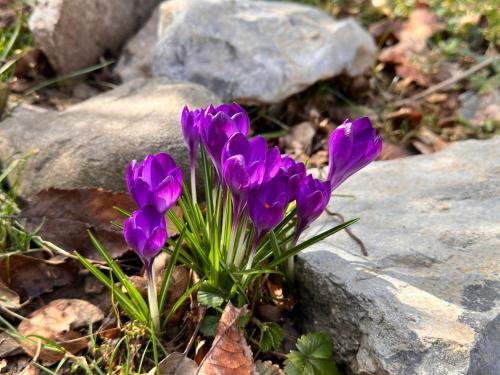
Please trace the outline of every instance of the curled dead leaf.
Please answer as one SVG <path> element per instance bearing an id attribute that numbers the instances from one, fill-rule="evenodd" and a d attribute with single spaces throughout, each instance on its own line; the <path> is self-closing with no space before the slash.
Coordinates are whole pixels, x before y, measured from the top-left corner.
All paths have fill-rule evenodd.
<path id="1" fill-rule="evenodd" d="M 33 357 L 37 356 L 42 362 L 50 365 L 58 361 L 64 357 L 64 353 L 44 348 L 42 346 L 44 342 L 40 337 L 45 338 L 54 342 L 73 354 L 75 354 L 86 347 L 88 343 L 88 339 L 80 334 L 77 329 L 85 327 L 103 319 L 104 315 L 100 309 L 94 305 L 86 301 L 78 299 L 58 299 L 39 309 L 32 313 L 29 319 L 22 321 L 19 325 L 18 330 L 21 336 L 26 338 L 22 340 L 21 344 L 25 352 Z"/>
<path id="2" fill-rule="evenodd" d="M 257 374 L 253 359 L 251 350 L 246 341 L 244 336 L 239 327 L 240 318 L 249 311 L 245 306 L 239 310 L 229 302 L 226 306 L 221 317 L 212 346 L 210 350 L 200 365 L 198 375 L 244 375 Z"/>

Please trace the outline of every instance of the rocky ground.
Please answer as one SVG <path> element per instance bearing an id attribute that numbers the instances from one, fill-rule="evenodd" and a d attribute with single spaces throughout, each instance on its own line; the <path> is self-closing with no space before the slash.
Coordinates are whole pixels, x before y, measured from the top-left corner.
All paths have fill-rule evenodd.
<path id="1" fill-rule="evenodd" d="M 255 133 L 262 133 L 298 159 L 309 160 L 312 167 L 323 167 L 327 161 L 326 135 L 345 118 L 369 115 L 384 136 L 383 160 L 366 169 L 343 186 L 331 209 L 347 218 L 362 217 L 353 230 L 369 254 L 363 257 L 357 241 L 345 234 L 317 245 L 299 257 L 303 328 L 329 332 L 334 339 L 335 359 L 355 374 L 499 374 L 500 306 L 498 199 L 500 147 L 498 135 L 500 119 L 499 95 L 498 20 L 481 13 L 467 19 L 462 14 L 454 32 L 432 5 L 407 10 L 403 18 L 388 4 L 373 17 L 359 8 L 339 9 L 324 1 L 312 6 L 283 1 L 173 0 L 164 2 L 128 0 L 80 2 L 46 0 L 31 8 L 16 2 L 0 1 L 0 20 L 10 31 L 0 38 L 1 55 L 0 82 L 0 157 L 5 166 L 12 155 L 36 152 L 26 164 L 17 193 L 23 200 L 44 189 L 104 188 L 113 192 L 124 192 L 123 170 L 128 161 L 159 150 L 169 151 L 182 166 L 188 166 L 179 122 L 182 106 L 197 107 L 220 101 L 237 100 L 245 105 L 253 119 Z M 326 215 L 313 231 L 336 218 Z M 470 138 L 488 139 L 449 143 Z"/>

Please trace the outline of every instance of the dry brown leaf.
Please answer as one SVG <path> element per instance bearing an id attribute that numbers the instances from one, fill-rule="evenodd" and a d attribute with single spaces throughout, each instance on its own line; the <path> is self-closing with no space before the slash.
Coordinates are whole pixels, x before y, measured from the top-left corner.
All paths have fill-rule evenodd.
<path id="1" fill-rule="evenodd" d="M 12 310 L 16 310 L 20 308 L 21 307 L 20 298 L 19 294 L 6 286 L 0 278 L 0 304 L 5 307 Z"/>
<path id="2" fill-rule="evenodd" d="M 402 107 L 398 110 L 387 114 L 385 119 L 392 120 L 397 123 L 401 123 L 404 119 L 410 121 L 412 125 L 417 125 L 421 120 L 423 116 L 421 111 L 417 106 L 413 107 L 414 106 L 405 106 L 407 107 Z"/>
<path id="3" fill-rule="evenodd" d="M 114 221 L 120 223 L 126 218 L 112 207 L 116 206 L 132 212 L 136 205 L 127 193 L 115 193 L 101 189 L 90 188 L 68 190 L 58 189 L 49 189 L 40 192 L 31 197 L 28 208 L 23 211 L 23 215 L 28 217 L 27 228 L 33 230 L 43 223 L 40 235 L 46 240 L 52 242 L 68 251 L 77 250 L 83 255 L 92 259 L 102 259 L 90 241 L 87 231 L 89 229 L 94 231 L 97 237 L 103 244 L 113 258 L 121 257 L 128 249 L 120 230 L 114 227 L 111 222 Z"/>
<path id="4" fill-rule="evenodd" d="M 269 361 L 263 361 L 259 360 L 254 364 L 256 364 L 257 372 L 260 375 L 285 375 L 284 371 L 277 365 L 268 360 Z"/>
<path id="5" fill-rule="evenodd" d="M 136 205 L 127 193 L 116 193 L 96 188 L 83 188 L 81 189 L 50 189 L 41 191 L 30 198 L 29 205 L 23 212 L 23 216 L 28 217 L 27 226 L 29 230 L 35 230 L 40 224 L 44 224 L 39 233 L 46 240 L 52 242 L 68 251 L 77 250 L 87 258 L 102 260 L 89 238 L 87 230 L 91 229 L 113 258 L 118 258 L 129 250 L 123 238 L 122 231 L 115 227 L 111 222 L 123 223 L 126 218 L 114 208 L 115 206 L 131 212 L 136 209 Z M 176 234 L 172 224 L 167 219 L 167 228 L 170 237 Z M 179 207 L 172 208 L 178 213 Z"/>
<path id="6" fill-rule="evenodd" d="M 444 141 L 441 137 L 426 127 L 422 127 L 415 136 L 411 143 L 417 150 L 423 154 L 428 154 L 440 151 L 447 147 L 448 143 Z"/>
<path id="7" fill-rule="evenodd" d="M 20 323 L 18 328 L 20 335 L 28 338 L 22 340 L 21 344 L 25 352 L 34 358 L 38 353 L 38 357 L 43 363 L 52 364 L 58 361 L 64 357 L 64 353 L 62 353 L 42 348 L 43 340 L 31 335 L 40 336 L 55 342 L 73 354 L 75 354 L 86 347 L 88 343 L 88 339 L 75 330 L 79 328 L 86 327 L 104 318 L 102 311 L 94 305 L 86 301 L 77 299 L 58 299 L 39 309 L 32 313 L 29 319 L 25 320 Z"/>
<path id="8" fill-rule="evenodd" d="M 22 352 L 21 347 L 21 345 L 12 337 L 6 333 L 4 332 L 0 332 L 0 358 L 4 358 L 18 354 Z"/>
<path id="9" fill-rule="evenodd" d="M 399 41 L 396 45 L 383 48 L 379 56 L 379 60 L 386 63 L 396 64 L 396 73 L 403 78 L 409 78 L 424 86 L 428 86 L 430 82 L 428 76 L 422 72 L 421 67 L 414 62 L 426 52 L 426 48 L 427 39 L 437 32 L 444 28 L 444 24 L 440 21 L 438 17 L 427 8 L 417 8 L 411 12 L 407 21 L 404 26 L 394 33 Z"/>
<path id="10" fill-rule="evenodd" d="M 0 260 L 0 279 L 6 286 L 19 294 L 24 299 L 31 298 L 35 298 L 45 293 L 52 291 L 54 287 L 60 287 L 70 284 L 75 281 L 77 277 L 78 269 L 73 261 L 69 261 L 58 264 L 49 264 L 45 261 L 37 258 L 20 255 L 14 255 Z"/>
<path id="11" fill-rule="evenodd" d="M 402 158 L 407 157 L 412 155 L 407 149 L 399 145 L 389 142 L 383 142 L 382 149 L 381 153 L 377 160 L 390 160 Z"/>
<path id="12" fill-rule="evenodd" d="M 210 350 L 202 362 L 199 369 L 198 374 L 203 375 L 244 375 L 257 374 L 253 359 L 251 350 L 246 341 L 244 336 L 239 327 L 240 318 L 249 311 L 245 306 L 239 310 L 229 302 L 226 306 L 221 317 L 212 346 Z"/>
<path id="13" fill-rule="evenodd" d="M 174 352 L 170 354 L 158 364 L 159 374 L 162 375 L 197 375 L 198 366 L 195 361 L 189 359 L 185 354 Z M 148 372 L 148 375 L 156 375 L 156 367 Z"/>

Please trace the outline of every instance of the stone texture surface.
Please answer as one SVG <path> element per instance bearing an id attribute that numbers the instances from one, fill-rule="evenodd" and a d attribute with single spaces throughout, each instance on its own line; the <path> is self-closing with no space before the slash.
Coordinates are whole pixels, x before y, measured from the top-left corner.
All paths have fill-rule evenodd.
<path id="1" fill-rule="evenodd" d="M 157 34 L 159 13 L 158 9 L 153 12 L 150 18 L 139 32 L 130 39 L 121 51 L 121 55 L 115 71 L 123 81 L 129 81 L 136 78 L 148 78 L 152 77 L 152 64 L 154 53 L 154 47 L 158 39 Z"/>
<path id="2" fill-rule="evenodd" d="M 330 78 L 343 72 L 353 76 L 358 75 L 364 71 L 373 63 L 376 47 L 369 33 L 351 19 L 337 21 L 324 12 L 317 8 L 294 3 L 282 2 L 238 0 L 172 0 L 162 4 L 159 9 L 159 24 L 156 30 L 148 23 L 149 31 L 142 32 L 127 46 L 120 66 L 140 66 L 139 73 L 149 71 L 143 67 L 148 61 L 147 51 L 154 50 L 152 61 L 152 71 L 155 76 L 163 76 L 177 80 L 185 80 L 203 84 L 224 99 L 233 99 L 266 102 L 276 102 L 302 90 L 319 80 Z M 122 75 L 125 80 L 131 76 L 126 70 Z"/>
<path id="3" fill-rule="evenodd" d="M 466 141 L 455 144 L 437 154 L 374 163 L 351 178 L 338 190 L 338 194 L 353 194 L 355 198 L 335 197 L 329 207 L 347 218 L 361 217 L 360 221 L 352 227 L 367 247 L 369 256 L 363 258 L 356 243 L 344 233 L 340 233 L 314 246 L 299 256 L 298 265 L 305 328 L 330 332 L 334 340 L 336 359 L 347 364 L 355 374 L 422 374 L 445 375 L 461 374 L 478 375 L 500 374 L 500 136 L 487 141 Z M 311 235 L 336 224 L 331 217 L 325 216 L 307 233 Z"/>
<path id="4" fill-rule="evenodd" d="M 149 16 L 158 0 L 38 0 L 29 21 L 29 26 L 38 44 L 47 56 L 52 66 L 60 73 L 66 73 L 95 64 L 106 51 L 116 52 L 122 45 L 143 23 Z"/>
<path id="5" fill-rule="evenodd" d="M 189 163 L 180 125 L 181 112 L 184 105 L 195 107 L 204 106 L 217 101 L 215 95 L 202 86 L 190 83 L 171 83 L 164 79 L 148 80 L 138 79 L 74 106 L 63 112 L 43 111 L 20 107 L 11 116 L 0 122 L 0 158 L 5 158 L 16 152 L 25 153 L 33 149 L 38 149 L 39 153 L 27 163 L 21 180 L 20 193 L 25 196 L 49 187 L 63 188 L 100 187 L 116 191 L 126 191 L 123 173 L 128 163 L 132 159 L 142 159 L 146 154 L 161 151 L 169 152 L 186 171 Z"/>

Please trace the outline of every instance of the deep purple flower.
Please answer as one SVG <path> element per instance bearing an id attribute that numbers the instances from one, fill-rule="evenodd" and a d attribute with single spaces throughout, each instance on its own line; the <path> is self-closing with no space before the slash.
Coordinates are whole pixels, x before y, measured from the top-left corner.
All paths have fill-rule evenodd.
<path id="1" fill-rule="evenodd" d="M 251 191 L 248 200 L 248 209 L 249 215 L 253 223 L 255 230 L 255 236 L 254 247 L 258 243 L 267 232 L 275 227 L 284 218 L 284 214 L 289 202 L 288 191 L 288 178 L 285 176 L 276 176 L 276 177 L 264 183 Z"/>
<path id="2" fill-rule="evenodd" d="M 140 208 L 151 205 L 160 213 L 164 213 L 174 205 L 181 194 L 182 188 L 182 172 L 170 155 L 166 153 L 159 153 L 155 155 L 149 155 L 139 164 L 134 160 L 129 164 L 126 173 L 126 179 L 128 190 L 135 201 Z"/>
<path id="3" fill-rule="evenodd" d="M 222 173 L 221 162 L 221 154 L 225 144 L 232 135 L 236 133 L 240 133 L 247 137 L 249 132 L 249 119 L 245 110 L 236 103 L 230 104 L 223 104 L 217 107 L 210 106 L 206 109 L 203 120 L 203 125 L 201 131 L 202 140 L 205 147 L 216 168 L 219 177 Z"/>
<path id="4" fill-rule="evenodd" d="M 200 138 L 201 134 L 200 133 L 205 109 L 201 108 L 190 111 L 188 107 L 185 106 L 182 113 L 181 118 L 181 122 L 183 135 L 186 143 L 188 147 L 190 160 L 191 169 L 195 168 L 196 163 L 196 159 L 199 146 Z"/>
<path id="5" fill-rule="evenodd" d="M 135 211 L 124 223 L 124 237 L 129 246 L 134 249 L 147 268 L 151 267 L 153 259 L 161 250 L 167 239 L 166 222 L 163 214 L 159 213 L 153 206 L 146 206 L 141 209 Z"/>
<path id="6" fill-rule="evenodd" d="M 260 136 L 255 137 L 249 140 L 242 133 L 236 133 L 231 136 L 224 146 L 221 157 L 222 169 L 222 176 L 224 181 L 229 188 L 231 192 L 233 200 L 233 217 L 235 224 L 239 220 L 242 212 L 246 205 L 247 198 L 250 190 L 275 176 L 279 170 L 280 164 L 280 154 L 278 148 L 267 149 L 267 142 L 264 137 Z"/>
<path id="7" fill-rule="evenodd" d="M 305 228 L 312 222 L 319 217 L 326 207 L 329 201 L 331 194 L 331 189 L 329 180 L 324 182 L 314 178 L 310 174 L 301 180 L 300 186 L 297 195 L 297 201 L 296 199 L 298 220 L 296 235 L 297 239 Z"/>
<path id="8" fill-rule="evenodd" d="M 297 194 L 299 188 L 300 182 L 306 175 L 306 169 L 304 163 L 300 162 L 296 162 L 294 159 L 287 155 L 283 155 L 281 158 L 281 161 L 279 174 L 289 177 L 289 202 L 296 200 Z"/>
<path id="9" fill-rule="evenodd" d="M 330 137 L 329 144 L 329 169 L 328 180 L 330 181 L 332 190 L 336 188 L 350 176 L 364 167 L 374 160 L 380 154 L 382 147 L 382 141 L 380 137 L 376 135 L 376 131 L 373 127 L 368 117 L 362 117 L 353 121 L 345 120 L 343 124 L 335 129 Z"/>

